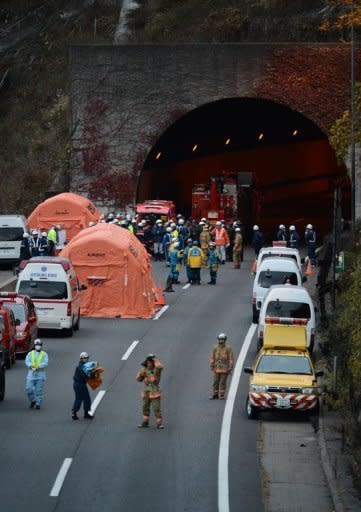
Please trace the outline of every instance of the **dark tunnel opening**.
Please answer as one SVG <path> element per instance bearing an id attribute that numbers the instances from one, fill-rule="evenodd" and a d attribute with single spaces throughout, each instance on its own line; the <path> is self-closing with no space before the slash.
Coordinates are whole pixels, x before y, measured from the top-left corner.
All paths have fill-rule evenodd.
<path id="1" fill-rule="evenodd" d="M 144 164 L 137 188 L 137 202 L 149 199 L 169 199 L 174 201 L 178 211 L 185 215 L 199 217 L 202 211 L 197 212 L 192 204 L 192 193 L 198 184 L 209 188 L 212 176 L 221 176 L 224 183 L 237 182 L 237 217 L 242 219 L 248 227 L 255 223 L 260 224 L 265 232 L 272 232 L 278 224 L 296 224 L 301 230 L 309 221 L 322 233 L 328 232 L 332 225 L 333 194 L 336 182 L 342 182 L 343 200 L 343 218 L 350 219 L 350 199 L 349 182 L 345 166 L 340 166 L 326 134 L 304 115 L 287 107 L 269 100 L 249 98 L 230 98 L 206 104 L 186 114 L 164 132 L 150 151 Z"/>

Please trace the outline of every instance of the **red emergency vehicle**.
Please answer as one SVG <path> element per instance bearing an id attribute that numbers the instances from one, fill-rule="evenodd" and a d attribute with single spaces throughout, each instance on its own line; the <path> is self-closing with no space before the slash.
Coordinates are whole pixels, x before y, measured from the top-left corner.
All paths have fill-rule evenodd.
<path id="1" fill-rule="evenodd" d="M 15 292 L 0 292 L 0 308 L 10 310 L 14 314 L 16 327 L 16 354 L 19 356 L 25 356 L 32 346 L 33 342 L 37 337 L 38 333 L 37 317 L 34 304 L 30 298 L 26 295 L 22 296 Z"/>
<path id="2" fill-rule="evenodd" d="M 204 217 L 209 220 L 211 224 L 215 224 L 218 220 L 223 220 L 227 223 L 230 223 L 237 219 L 237 212 L 238 208 L 237 199 L 238 194 L 237 189 L 237 179 L 230 176 L 219 175 L 211 178 L 210 184 L 198 184 L 193 187 L 192 194 L 192 217 L 198 220 Z"/>
<path id="3" fill-rule="evenodd" d="M 16 329 L 15 318 L 13 312 L 6 309 L 0 309 L 0 341 L 3 358 L 6 369 L 10 369 L 12 364 L 15 364 L 16 360 Z"/>
<path id="4" fill-rule="evenodd" d="M 137 216 L 138 214 L 137 221 L 138 223 L 145 218 L 149 218 L 153 224 L 157 219 L 161 219 L 164 223 L 176 218 L 175 204 L 169 200 L 148 200 L 141 203 L 137 204 L 135 208 Z"/>

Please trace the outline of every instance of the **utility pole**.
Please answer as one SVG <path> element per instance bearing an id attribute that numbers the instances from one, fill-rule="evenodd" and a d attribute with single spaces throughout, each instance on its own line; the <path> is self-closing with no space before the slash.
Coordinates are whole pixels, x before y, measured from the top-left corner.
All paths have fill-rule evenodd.
<path id="1" fill-rule="evenodd" d="M 350 107 L 351 119 L 351 167 L 351 213 L 352 229 L 354 232 L 356 221 L 356 161 L 355 138 L 355 28 L 353 14 L 354 16 L 355 1 L 352 0 L 351 9 L 351 82 L 351 103 Z"/>

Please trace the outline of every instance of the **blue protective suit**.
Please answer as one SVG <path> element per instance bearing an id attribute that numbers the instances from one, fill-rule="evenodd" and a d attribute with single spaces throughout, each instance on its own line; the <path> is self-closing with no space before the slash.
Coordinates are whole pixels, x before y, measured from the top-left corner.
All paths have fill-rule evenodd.
<path id="1" fill-rule="evenodd" d="M 26 380 L 26 392 L 30 402 L 32 403 L 35 402 L 37 406 L 40 406 L 43 398 L 43 389 L 44 383 L 46 379 L 46 374 L 45 369 L 48 365 L 48 354 L 44 351 L 37 351 L 34 349 L 27 354 L 25 361 L 26 366 L 29 369 Z M 39 369 L 32 370 L 33 363 L 32 358 L 33 356 L 35 364 Z M 39 362 L 41 358 L 41 362 Z"/>

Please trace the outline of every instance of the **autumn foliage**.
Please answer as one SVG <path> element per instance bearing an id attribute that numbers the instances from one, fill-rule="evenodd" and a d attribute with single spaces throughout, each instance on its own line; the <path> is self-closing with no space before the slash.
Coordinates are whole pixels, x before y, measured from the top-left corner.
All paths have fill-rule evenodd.
<path id="1" fill-rule="evenodd" d="M 305 46 L 280 48 L 275 50 L 271 61 L 265 73 L 265 77 L 255 85 L 257 95 L 268 98 L 291 107 L 308 117 L 327 133 L 336 120 L 340 118 L 349 106 L 350 98 L 350 49 L 348 45 L 342 46 L 331 46 L 309 47 Z M 358 49 L 356 57 L 356 78 L 359 79 L 361 75 L 361 51 Z"/>

